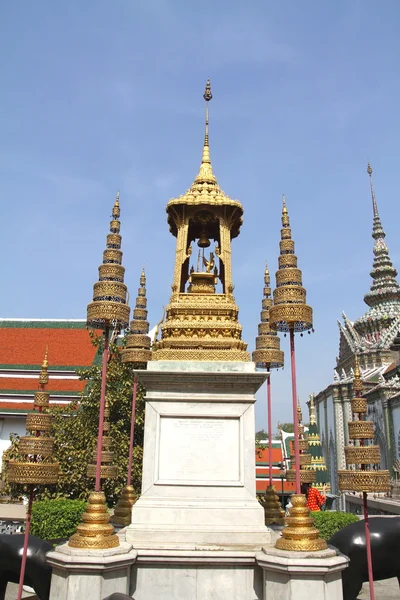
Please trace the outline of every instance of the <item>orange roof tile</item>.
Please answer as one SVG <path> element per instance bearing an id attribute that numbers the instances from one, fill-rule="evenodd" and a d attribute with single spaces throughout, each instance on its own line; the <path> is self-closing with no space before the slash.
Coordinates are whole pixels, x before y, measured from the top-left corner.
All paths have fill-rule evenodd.
<path id="1" fill-rule="evenodd" d="M 38 376 L 30 378 L 4 377 L 0 377 L 0 394 L 2 390 L 9 390 L 22 391 L 26 390 L 30 391 L 39 389 Z M 51 391 L 75 392 L 79 392 L 84 389 L 86 382 L 75 379 L 67 378 L 69 379 L 57 379 L 51 376 L 50 372 L 49 382 L 46 386 L 46 390 Z"/>
<path id="2" fill-rule="evenodd" d="M 88 333 L 85 328 L 74 329 L 65 327 L 54 328 L 50 327 L 41 328 L 37 327 L 2 327 L 0 322 L 0 365 L 21 366 L 30 365 L 34 366 L 41 365 L 47 344 L 49 349 L 49 367 L 66 366 L 87 366 L 92 365 L 97 350 L 92 344 Z"/>

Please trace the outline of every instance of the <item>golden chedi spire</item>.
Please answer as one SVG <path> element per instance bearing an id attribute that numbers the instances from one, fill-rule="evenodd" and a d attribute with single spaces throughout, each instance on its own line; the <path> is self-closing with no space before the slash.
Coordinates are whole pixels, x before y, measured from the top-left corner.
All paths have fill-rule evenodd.
<path id="1" fill-rule="evenodd" d="M 209 79 L 203 96 L 206 103 L 205 133 L 200 170 L 189 190 L 183 195 L 169 201 L 167 205 L 168 223 L 172 234 L 177 238 L 175 260 L 174 277 L 170 302 L 166 309 L 166 320 L 161 326 L 161 339 L 154 342 L 152 352 L 152 360 L 160 360 L 247 361 L 251 358 L 246 350 L 247 346 L 241 339 L 242 329 L 238 321 L 238 308 L 234 300 L 231 264 L 231 240 L 239 235 L 243 212 L 240 202 L 231 199 L 220 189 L 212 169 L 209 145 L 209 115 L 208 104 L 212 97 Z M 198 248 L 192 255 L 192 244 L 196 244 Z"/>
<path id="2" fill-rule="evenodd" d="M 127 290 L 124 280 L 125 269 L 122 265 L 122 256 L 121 245 L 119 191 L 112 210 L 112 219 L 110 223 L 110 232 L 107 236 L 106 247 L 103 253 L 103 262 L 99 267 L 99 281 L 94 284 L 93 301 L 87 306 L 87 326 L 97 329 L 105 329 L 109 327 L 123 329 L 128 326 L 130 310 L 126 300 L 127 296 Z"/>
<path id="3" fill-rule="evenodd" d="M 53 417 L 47 413 L 49 406 L 49 392 L 44 389 L 49 380 L 48 371 L 48 348 L 46 348 L 45 356 L 39 378 L 39 390 L 34 393 L 34 410 L 27 413 L 26 429 L 32 434 L 20 437 L 19 446 L 19 453 L 25 456 L 23 460 L 8 460 L 7 477 L 10 483 L 38 485 L 48 485 L 57 483 L 59 474 L 59 463 L 52 460 L 54 448 L 54 439 L 49 435 L 52 425 Z"/>
<path id="4" fill-rule="evenodd" d="M 306 291 L 302 284 L 302 273 L 297 264 L 297 257 L 294 250 L 294 241 L 292 240 L 289 216 L 287 209 L 285 196 L 283 196 L 282 219 L 282 223 L 280 247 L 280 254 L 278 260 L 278 270 L 276 273 L 276 287 L 274 291 L 274 304 L 270 310 L 270 325 L 272 329 L 285 332 L 292 329 L 296 332 L 302 332 L 312 328 L 313 320 L 313 315 L 312 308 L 306 304 Z"/>
<path id="5" fill-rule="evenodd" d="M 252 354 L 252 360 L 256 363 L 256 367 L 270 369 L 283 367 L 284 362 L 284 353 L 280 349 L 280 340 L 276 332 L 271 330 L 269 322 L 269 314 L 273 301 L 271 297 L 270 276 L 267 264 L 264 275 L 264 296 L 262 302 L 261 321 L 258 326 L 258 335 L 256 339 L 256 349 Z"/>
<path id="6" fill-rule="evenodd" d="M 351 491 L 367 493 L 374 492 L 386 492 L 390 490 L 390 479 L 389 470 L 380 470 L 380 449 L 378 445 L 373 445 L 369 442 L 374 439 L 374 423 L 365 419 L 368 409 L 366 399 L 362 397 L 363 387 L 359 365 L 358 356 L 355 354 L 355 364 L 353 388 L 354 396 L 351 401 L 353 420 L 348 422 L 349 437 L 352 445 L 344 446 L 347 467 L 352 466 L 346 470 L 338 470 L 338 483 L 340 491 Z"/>
<path id="7" fill-rule="evenodd" d="M 128 363 L 128 362 L 145 365 L 151 358 L 151 354 L 150 345 L 151 341 L 148 334 L 149 330 L 149 324 L 147 317 L 146 279 L 144 267 L 140 277 L 140 286 L 138 290 L 135 307 L 133 311 L 133 318 L 130 324 L 130 329 L 127 338 L 127 344 L 122 353 L 122 362 Z"/>

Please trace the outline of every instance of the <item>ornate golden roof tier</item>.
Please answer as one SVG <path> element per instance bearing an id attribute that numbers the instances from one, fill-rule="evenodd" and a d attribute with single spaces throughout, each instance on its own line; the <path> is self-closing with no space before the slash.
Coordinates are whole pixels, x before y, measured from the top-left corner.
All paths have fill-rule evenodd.
<path id="1" fill-rule="evenodd" d="M 87 326 L 99 329 L 106 329 L 106 327 L 112 326 L 118 329 L 123 329 L 128 326 L 130 309 L 126 301 L 127 297 L 127 289 L 124 283 L 124 276 L 125 268 L 121 265 L 122 261 L 120 226 L 120 216 L 119 191 L 112 210 L 112 219 L 110 223 L 110 232 L 107 236 L 106 248 L 103 253 L 103 264 L 99 266 L 99 281 L 94 284 L 93 301 L 87 306 Z"/>
<path id="2" fill-rule="evenodd" d="M 127 344 L 122 353 L 122 362 L 126 363 L 130 362 L 138 364 L 145 364 L 151 359 L 150 338 L 148 335 L 149 329 L 149 324 L 147 318 L 146 278 L 144 269 L 143 268 L 140 279 L 140 286 L 138 290 L 138 295 L 136 299 L 136 306 L 133 312 L 133 319 L 130 324 L 130 330 L 127 339 Z"/>
<path id="3" fill-rule="evenodd" d="M 262 301 L 261 322 L 258 327 L 258 335 L 256 339 L 256 349 L 252 354 L 252 359 L 256 364 L 257 367 L 265 368 L 269 369 L 282 367 L 284 363 L 284 353 L 280 349 L 280 340 L 276 332 L 271 330 L 269 322 L 269 313 L 273 302 L 271 297 L 270 278 L 268 267 L 266 265 L 264 276 L 264 297 Z"/>
<path id="4" fill-rule="evenodd" d="M 338 486 L 341 491 L 351 491 L 371 493 L 376 492 L 386 492 L 390 490 L 390 480 L 389 471 L 385 470 L 376 471 L 374 470 L 352 470 L 344 471 L 338 470 Z"/>
<path id="5" fill-rule="evenodd" d="M 168 221 L 172 234 L 177 238 L 174 274 L 171 299 L 166 309 L 166 317 L 161 326 L 161 339 L 153 341 L 152 360 L 187 360 L 250 361 L 247 345 L 241 340 L 242 329 L 238 321 L 238 308 L 234 301 L 231 267 L 231 240 L 238 235 L 242 221 L 243 209 L 240 202 L 231 199 L 222 192 L 212 171 L 209 148 L 209 134 L 208 103 L 212 97 L 209 80 L 204 95 L 206 103 L 206 126 L 202 159 L 199 173 L 191 187 L 185 195 L 169 201 L 167 207 Z M 196 242 L 199 249 L 198 254 L 192 256 L 192 245 Z"/>
<path id="6" fill-rule="evenodd" d="M 270 323 L 271 329 L 285 332 L 292 328 L 295 332 L 300 332 L 308 330 L 312 328 L 313 320 L 313 312 L 311 306 L 306 304 L 306 291 L 302 284 L 302 272 L 297 266 L 297 257 L 294 252 L 294 242 L 291 238 L 291 233 L 289 217 L 286 205 L 285 197 L 283 197 L 282 222 L 280 249 L 280 255 L 278 261 L 279 267 L 276 273 L 276 288 L 274 291 L 274 304 L 270 310 Z"/>

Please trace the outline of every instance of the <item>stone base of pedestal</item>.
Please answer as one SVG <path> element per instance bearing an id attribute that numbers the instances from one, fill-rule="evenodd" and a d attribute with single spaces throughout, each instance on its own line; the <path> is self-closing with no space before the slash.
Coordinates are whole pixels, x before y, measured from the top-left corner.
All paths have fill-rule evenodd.
<path id="1" fill-rule="evenodd" d="M 262 577 L 262 569 L 256 565 L 255 552 L 237 551 L 233 552 L 211 550 L 196 551 L 182 550 L 140 550 L 132 572 L 130 595 L 137 600 L 204 600 L 214 598 L 221 600 L 263 600 Z"/>
<path id="2" fill-rule="evenodd" d="M 274 548 L 265 548 L 263 552 L 257 553 L 256 558 L 257 564 L 263 569 L 263 598 L 277 600 L 309 600 L 313 598 L 317 600 L 343 600 L 341 571 L 348 566 L 349 560 L 342 555 L 338 556 L 335 551 L 330 549 L 319 552 L 308 553 L 304 552 L 293 552 L 278 550 Z"/>
<path id="3" fill-rule="evenodd" d="M 107 550 L 88 550 L 72 548 L 67 544 L 63 544 L 47 554 L 47 561 L 53 569 L 51 583 L 50 600 L 80 600 L 86 598 L 92 600 L 100 600 L 115 592 L 130 593 L 131 568 L 136 559 L 137 553 L 130 544 L 122 541 L 119 547 Z"/>

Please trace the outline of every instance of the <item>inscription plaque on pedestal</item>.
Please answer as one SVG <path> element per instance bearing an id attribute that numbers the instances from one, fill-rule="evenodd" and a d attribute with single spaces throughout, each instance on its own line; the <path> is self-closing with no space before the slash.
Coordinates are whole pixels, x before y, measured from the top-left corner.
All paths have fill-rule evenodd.
<path id="1" fill-rule="evenodd" d="M 239 418 L 188 417 L 160 416 L 160 432 L 158 454 L 158 476 L 155 483 L 162 484 L 176 484 L 181 485 L 198 483 L 202 485 L 225 484 L 239 485 L 241 479 L 239 434 L 240 422 Z"/>

